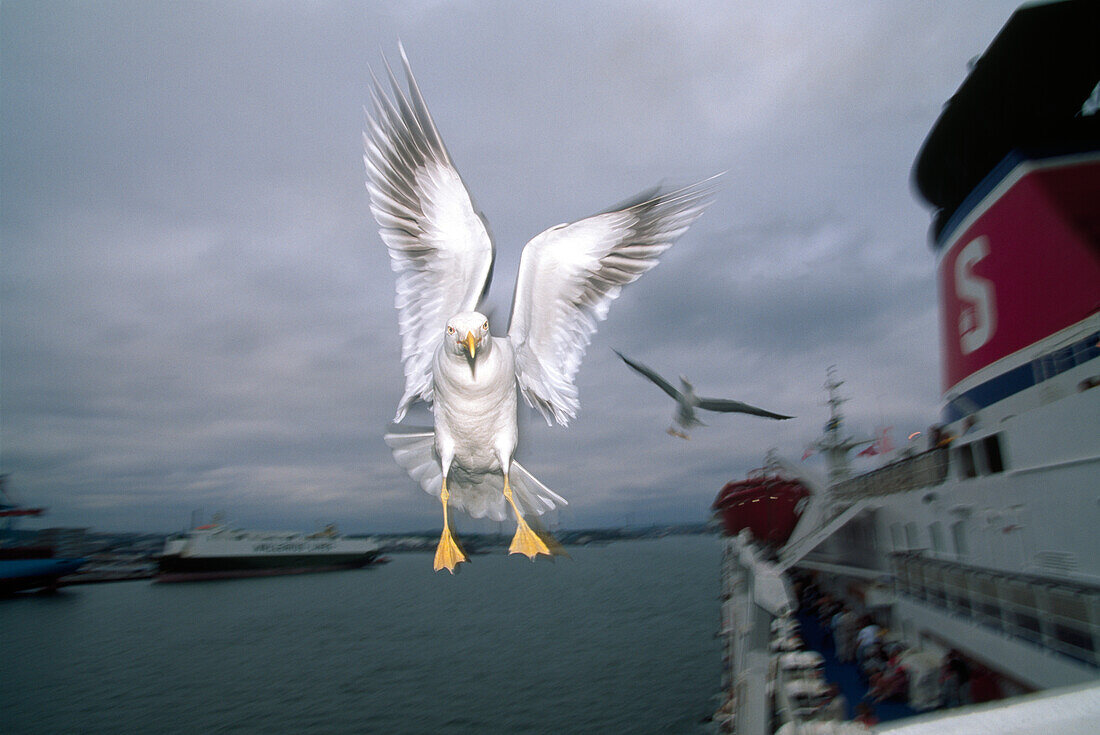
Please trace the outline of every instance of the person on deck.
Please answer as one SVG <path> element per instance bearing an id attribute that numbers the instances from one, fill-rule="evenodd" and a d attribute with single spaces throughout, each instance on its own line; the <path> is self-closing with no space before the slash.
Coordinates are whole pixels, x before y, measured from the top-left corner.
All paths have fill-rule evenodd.
<path id="1" fill-rule="evenodd" d="M 997 676 L 985 666 L 977 665 L 970 680 L 969 696 L 974 704 L 998 700 L 1004 696 Z"/>
<path id="2" fill-rule="evenodd" d="M 822 705 L 818 711 L 819 719 L 826 720 L 834 720 L 841 721 L 847 719 L 847 699 L 841 692 L 839 687 L 835 684 L 831 684 L 829 688 L 829 699 Z"/>
<path id="3" fill-rule="evenodd" d="M 879 719 L 875 714 L 873 709 L 868 703 L 861 703 L 857 705 L 854 721 L 862 724 L 867 727 L 872 727 L 878 723 Z"/>
<path id="4" fill-rule="evenodd" d="M 969 668 L 957 650 L 951 649 L 945 656 L 941 668 L 940 680 L 941 688 L 941 706 L 947 708 L 959 706 L 967 702 L 966 690 L 969 680 Z"/>
<path id="5" fill-rule="evenodd" d="M 837 657 L 841 662 L 848 663 L 854 661 L 855 657 L 857 627 L 859 623 L 859 616 L 850 608 L 845 606 L 837 616 L 835 626 L 834 635 L 836 642 L 836 651 Z"/>
<path id="6" fill-rule="evenodd" d="M 899 653 L 895 652 L 891 655 L 882 671 L 874 678 L 869 693 L 875 702 L 890 700 L 904 702 L 908 701 L 908 694 L 909 678 L 908 673 L 902 664 Z"/>
<path id="7" fill-rule="evenodd" d="M 856 655 L 859 660 L 863 660 L 869 651 L 877 641 L 880 628 L 870 617 L 865 617 L 863 626 L 859 631 L 856 637 L 856 644 L 857 648 Z"/>

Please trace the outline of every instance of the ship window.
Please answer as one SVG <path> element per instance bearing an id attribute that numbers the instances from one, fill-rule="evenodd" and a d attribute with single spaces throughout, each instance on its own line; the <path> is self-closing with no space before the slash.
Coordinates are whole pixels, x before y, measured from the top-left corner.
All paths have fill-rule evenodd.
<path id="1" fill-rule="evenodd" d="M 906 542 L 910 550 L 918 548 L 917 528 L 915 522 L 908 522 L 905 526 L 905 530 Z"/>
<path id="2" fill-rule="evenodd" d="M 1049 366 L 1049 356 L 1042 356 L 1033 361 L 1032 365 L 1034 378 L 1036 383 L 1042 382 L 1051 377 Z"/>
<path id="3" fill-rule="evenodd" d="M 1000 439 L 1000 434 L 993 434 L 982 440 L 985 452 L 987 466 L 990 473 L 999 473 L 1004 471 L 1004 465 Z"/>
<path id="4" fill-rule="evenodd" d="M 913 559 L 909 567 L 910 592 L 920 599 L 925 599 L 926 593 L 924 582 L 924 571 L 918 560 Z"/>
<path id="5" fill-rule="evenodd" d="M 1012 584 L 1008 591 L 1008 600 L 1010 604 L 1009 620 L 1015 628 L 1015 633 L 1029 640 L 1038 641 L 1040 637 L 1040 623 L 1037 615 L 1035 594 L 1032 588 L 1019 584 Z"/>
<path id="6" fill-rule="evenodd" d="M 893 523 L 890 528 L 891 534 L 891 538 L 894 551 L 898 551 L 906 548 L 903 533 L 902 527 L 900 523 Z"/>
<path id="7" fill-rule="evenodd" d="M 965 576 L 959 571 L 952 570 L 944 572 L 944 577 L 945 587 L 948 599 L 952 607 L 958 612 L 969 615 L 971 607 Z"/>
<path id="8" fill-rule="evenodd" d="M 1058 648 L 1075 657 L 1090 660 L 1095 649 L 1090 630 L 1086 597 L 1065 592 L 1051 592 L 1049 599 L 1053 635 L 1058 643 Z"/>
<path id="9" fill-rule="evenodd" d="M 971 444 L 967 443 L 957 447 L 956 452 L 958 459 L 959 475 L 964 479 L 969 478 L 973 478 L 977 476 Z"/>
<path id="10" fill-rule="evenodd" d="M 865 528 L 864 537 L 867 547 L 871 550 L 875 550 L 878 546 L 878 540 L 877 527 L 873 524 L 867 524 L 869 525 Z"/>
<path id="11" fill-rule="evenodd" d="M 942 571 L 932 567 L 925 569 L 925 583 L 928 593 L 928 598 L 930 602 L 939 606 L 946 606 L 946 602 L 942 578 Z"/>
<path id="12" fill-rule="evenodd" d="M 929 527 L 929 532 L 933 551 L 938 554 L 944 553 L 945 549 L 943 531 L 941 522 L 935 521 Z"/>
<path id="13" fill-rule="evenodd" d="M 1087 341 L 1082 340 L 1076 343 L 1073 347 L 1074 354 L 1073 359 L 1074 366 L 1082 365 L 1092 357 L 1090 349 Z"/>
<path id="14" fill-rule="evenodd" d="M 899 592 L 910 593 L 909 566 L 909 561 L 905 556 L 895 553 L 892 557 L 892 563 L 894 571 L 894 575 Z"/>
<path id="15" fill-rule="evenodd" d="M 1075 365 L 1075 361 L 1072 346 L 1061 349 L 1054 353 L 1053 358 L 1055 365 L 1055 371 L 1059 374 L 1071 368 Z"/>
<path id="16" fill-rule="evenodd" d="M 969 553 L 966 520 L 961 520 L 951 525 L 952 533 L 955 549 L 956 556 L 961 559 L 967 557 Z"/>
<path id="17" fill-rule="evenodd" d="M 1000 610 L 996 582 L 991 576 L 981 574 L 974 577 L 972 581 L 972 590 L 975 609 L 979 616 L 987 622 L 996 626 L 1000 626 Z"/>

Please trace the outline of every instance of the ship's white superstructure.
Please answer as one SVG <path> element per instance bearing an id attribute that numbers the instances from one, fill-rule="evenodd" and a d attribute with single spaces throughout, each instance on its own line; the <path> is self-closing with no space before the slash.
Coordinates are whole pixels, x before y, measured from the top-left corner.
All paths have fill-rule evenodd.
<path id="1" fill-rule="evenodd" d="M 313 534 L 290 532 L 241 530 L 217 522 L 195 528 L 185 534 L 168 539 L 158 563 L 158 581 L 164 581 L 283 574 L 363 567 L 371 563 L 377 556 L 377 544 L 369 539 L 340 536 L 332 526 Z"/>
<path id="2" fill-rule="evenodd" d="M 836 592 L 873 588 L 885 623 L 909 641 L 958 650 L 998 672 L 1014 690 L 1042 689 L 1092 681 L 1100 677 L 1100 545 L 1094 540 L 1100 517 L 1098 498 L 1100 390 L 1078 390 L 1079 376 L 1070 371 L 1057 378 L 1065 395 L 1023 413 L 945 425 L 943 445 L 836 484 L 815 500 L 828 506 L 821 515 L 828 519 L 853 508 L 850 519 L 814 544 L 815 527 L 799 528 L 779 558 L 786 567 L 814 571 Z M 876 589 L 874 580 L 888 581 Z"/>
<path id="3" fill-rule="evenodd" d="M 768 550 L 742 534 L 727 540 L 724 632 L 732 670 L 727 697 L 743 705 L 732 730 L 765 733 L 750 702 L 751 677 L 735 666 L 765 652 L 763 627 L 770 606 L 751 582 L 780 572 L 820 591 L 832 609 L 854 609 L 869 624 L 889 631 L 889 645 L 911 657 L 909 704 L 918 711 L 943 705 L 934 675 L 958 659 L 978 673 L 963 703 L 1002 702 L 1004 707 L 966 715 L 967 732 L 993 731 L 1014 712 L 1048 712 L 1053 702 L 1083 703 L 1095 714 L 1100 692 L 1100 313 L 1100 115 L 1081 106 L 1100 85 L 1100 58 L 1086 40 L 1100 23 L 1100 3 L 1072 0 L 1024 6 L 1013 16 L 950 100 L 922 148 L 913 172 L 918 191 L 934 209 L 932 244 L 937 256 L 944 397 L 942 416 L 923 433 L 923 447 L 908 447 L 879 469 L 852 476 L 846 454 L 858 444 L 841 436 L 840 381 L 829 377 L 831 415 L 818 446 L 830 466 L 827 485 L 800 471 L 798 462 L 777 462 L 784 472 L 811 489 L 809 504 L 783 548 Z M 1083 731 L 1096 722 L 1064 711 L 1046 724 Z M 1015 701 L 1013 697 L 1042 691 L 1046 698 Z M 927 722 L 927 731 L 962 719 Z"/>

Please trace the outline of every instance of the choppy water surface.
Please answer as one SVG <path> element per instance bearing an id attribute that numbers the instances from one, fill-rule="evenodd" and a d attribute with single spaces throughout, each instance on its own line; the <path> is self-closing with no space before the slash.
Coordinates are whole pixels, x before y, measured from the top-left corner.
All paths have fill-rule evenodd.
<path id="1" fill-rule="evenodd" d="M 499 554 L 477 557 L 456 576 L 433 574 L 428 554 L 397 554 L 389 564 L 374 569 L 302 576 L 168 585 L 132 582 L 72 587 L 56 595 L 0 600 L 0 731 L 7 733 L 556 733 L 695 733 L 711 709 L 721 670 L 716 641 L 719 541 L 712 537 L 675 537 L 569 549 L 572 559 L 535 563 Z"/>

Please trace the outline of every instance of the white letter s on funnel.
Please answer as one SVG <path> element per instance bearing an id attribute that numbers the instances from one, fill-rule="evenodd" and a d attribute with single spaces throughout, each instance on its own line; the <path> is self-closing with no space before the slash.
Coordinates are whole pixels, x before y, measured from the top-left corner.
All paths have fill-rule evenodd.
<path id="1" fill-rule="evenodd" d="M 982 236 L 972 241 L 961 250 L 955 262 L 955 286 L 958 297 L 964 302 L 959 318 L 959 335 L 962 354 L 969 354 L 987 343 L 995 330 L 996 322 L 994 287 L 992 282 L 973 273 L 973 266 L 989 254 L 988 237 Z"/>

